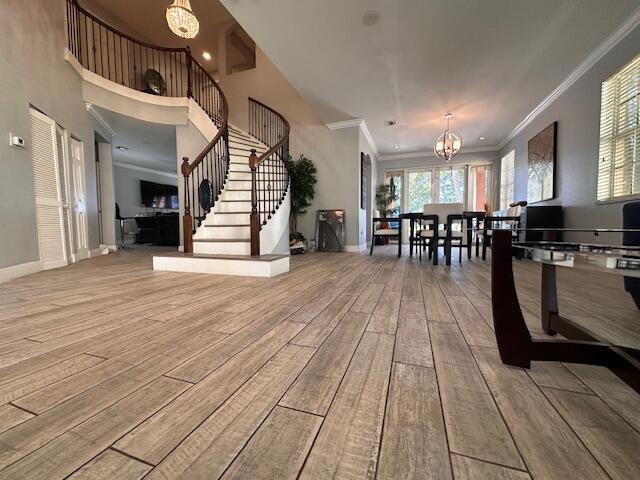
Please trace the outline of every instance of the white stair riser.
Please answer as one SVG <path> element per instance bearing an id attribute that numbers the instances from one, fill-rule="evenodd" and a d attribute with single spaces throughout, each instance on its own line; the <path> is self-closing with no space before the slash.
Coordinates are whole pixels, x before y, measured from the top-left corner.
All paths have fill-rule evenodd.
<path id="1" fill-rule="evenodd" d="M 217 226 L 213 227 L 209 227 L 204 227 L 197 232 L 199 238 L 220 239 L 222 240 L 227 239 L 250 239 L 250 228 L 247 226 Z"/>
<path id="2" fill-rule="evenodd" d="M 245 190 L 234 190 L 224 189 L 224 200 L 233 201 L 247 201 L 251 200 L 251 191 Z"/>
<path id="3" fill-rule="evenodd" d="M 250 223 L 250 213 L 248 212 L 246 213 L 237 213 L 227 214 L 219 213 L 211 215 L 210 213 L 204 221 L 202 225 L 245 225 Z"/>
<path id="4" fill-rule="evenodd" d="M 228 176 L 228 180 L 237 180 L 250 181 L 251 179 L 251 175 L 250 171 L 245 172 L 231 171 L 230 171 Z"/>
<path id="5" fill-rule="evenodd" d="M 251 180 L 242 180 L 228 179 L 226 185 L 226 189 L 235 190 L 251 190 Z M 281 178 L 273 175 L 269 181 L 259 180 L 256 181 L 256 187 L 261 190 L 269 189 L 268 188 L 270 184 L 273 189 L 279 188 L 281 184 Z"/>
<path id="6" fill-rule="evenodd" d="M 250 242 L 200 242 L 194 241 L 193 248 L 195 254 L 221 254 L 244 255 L 250 255 L 251 253 Z"/>
<path id="7" fill-rule="evenodd" d="M 214 214 L 219 211 L 222 212 L 242 212 L 251 210 L 251 201 L 220 201 L 215 204 L 214 210 Z"/>

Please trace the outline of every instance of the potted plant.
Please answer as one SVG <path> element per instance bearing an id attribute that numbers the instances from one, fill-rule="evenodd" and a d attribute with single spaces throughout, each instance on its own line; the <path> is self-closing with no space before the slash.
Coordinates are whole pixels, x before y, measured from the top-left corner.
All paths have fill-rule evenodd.
<path id="1" fill-rule="evenodd" d="M 315 186 L 317 182 L 316 174 L 317 170 L 312 161 L 308 158 L 301 154 L 296 161 L 290 155 L 287 164 L 287 168 L 289 172 L 290 182 L 291 213 L 290 216 L 290 246 L 294 247 L 299 244 L 303 244 L 305 240 L 304 236 L 298 231 L 298 217 L 305 215 L 309 206 L 311 206 L 311 201 L 315 195 Z"/>
<path id="2" fill-rule="evenodd" d="M 399 198 L 392 185 L 388 184 L 382 184 L 377 187 L 376 192 L 376 206 L 381 218 L 385 218 L 396 210 L 396 202 Z"/>
<path id="3" fill-rule="evenodd" d="M 382 184 L 377 187 L 375 199 L 376 199 L 376 207 L 381 218 L 386 218 L 396 210 L 396 203 L 399 197 L 393 184 Z M 384 229 L 389 227 L 388 222 L 382 222 L 380 228 Z M 388 238 L 376 238 L 381 243 L 388 243 Z"/>

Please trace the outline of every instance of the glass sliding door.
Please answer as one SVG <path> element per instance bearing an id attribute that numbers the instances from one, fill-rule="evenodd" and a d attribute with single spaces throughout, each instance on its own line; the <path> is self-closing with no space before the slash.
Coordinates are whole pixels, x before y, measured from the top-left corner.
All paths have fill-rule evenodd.
<path id="1" fill-rule="evenodd" d="M 425 204 L 433 203 L 433 194 L 432 169 L 427 170 L 410 172 L 408 174 L 408 196 L 407 211 L 412 213 L 423 212 L 423 208 Z"/>
<path id="2" fill-rule="evenodd" d="M 465 203 L 465 180 L 466 168 L 464 167 L 442 167 L 438 168 L 438 190 L 437 203 Z"/>

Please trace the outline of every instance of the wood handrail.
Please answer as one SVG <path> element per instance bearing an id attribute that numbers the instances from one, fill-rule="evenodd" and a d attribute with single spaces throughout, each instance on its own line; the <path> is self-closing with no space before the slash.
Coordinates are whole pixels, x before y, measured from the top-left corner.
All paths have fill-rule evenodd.
<path id="1" fill-rule="evenodd" d="M 81 6 L 77 0 L 70 0 L 79 11 L 92 20 L 116 34 L 130 41 L 141 45 L 148 48 L 171 52 L 187 52 L 189 48 L 181 47 L 163 47 L 147 43 L 134 38 L 127 34 L 109 25 Z"/>
<path id="2" fill-rule="evenodd" d="M 223 107 L 222 114 L 223 112 L 222 124 L 217 133 L 201 153 L 194 159 L 193 163 L 189 164 L 188 165 L 189 170 L 187 174 L 191 174 L 196 167 L 201 163 L 206 156 L 227 132 L 228 130 L 228 122 L 229 112 L 228 103 L 222 91 L 217 83 L 205 69 L 194 59 L 192 60 L 210 80 L 219 93 L 222 99 Z M 182 173 L 185 174 L 184 163 Z"/>
<path id="3" fill-rule="evenodd" d="M 249 157 L 249 164 L 251 175 L 251 203 L 250 226 L 251 256 L 260 256 L 260 230 L 276 211 L 284 200 L 288 187 L 288 176 L 287 167 L 290 124 L 283 115 L 264 104 L 250 97 L 249 102 L 249 133 L 270 148 L 259 156 L 253 148 Z M 264 168 L 259 168 L 267 159 L 271 159 Z"/>
<path id="4" fill-rule="evenodd" d="M 258 165 L 274 153 L 288 140 L 290 131 L 290 124 L 283 115 L 259 101 L 249 96 L 249 100 L 257 104 L 271 112 L 280 118 L 283 123 L 285 127 L 285 131 L 281 139 L 274 146 L 270 146 L 271 148 L 262 154 L 258 158 Z"/>

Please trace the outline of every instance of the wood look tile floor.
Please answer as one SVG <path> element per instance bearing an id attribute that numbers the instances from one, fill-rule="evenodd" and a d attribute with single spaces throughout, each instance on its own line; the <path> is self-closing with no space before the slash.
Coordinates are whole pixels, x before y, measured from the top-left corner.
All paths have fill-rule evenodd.
<path id="1" fill-rule="evenodd" d="M 559 363 L 535 363 L 529 371 L 501 365 L 492 329 L 489 263 L 478 259 L 436 267 L 406 256 L 398 259 L 393 246 L 378 248 L 374 255 L 316 253 L 292 258 L 292 272 L 271 280 L 151 271 L 150 253 L 132 250 L 89 260 L 0 285 L 0 479 L 205 479 L 368 478 L 391 479 L 631 479 L 640 477 L 640 397 L 605 368 Z M 622 288 L 622 278 L 559 269 L 560 311 L 617 342 L 640 347 L 640 314 Z M 539 323 L 539 265 L 521 260 L 515 263 L 520 301 L 533 334 L 543 336 Z"/>

